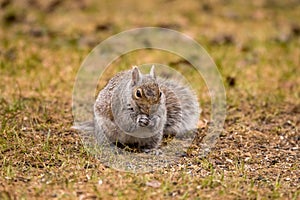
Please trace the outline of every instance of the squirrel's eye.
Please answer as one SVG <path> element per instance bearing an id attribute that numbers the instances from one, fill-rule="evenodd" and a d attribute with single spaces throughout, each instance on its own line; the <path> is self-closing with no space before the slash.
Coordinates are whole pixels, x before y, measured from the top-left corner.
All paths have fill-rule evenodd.
<path id="1" fill-rule="evenodd" d="M 136 97 L 139 98 L 143 97 L 142 96 L 141 89 L 137 89 L 136 93 Z"/>
<path id="2" fill-rule="evenodd" d="M 162 93 L 163 92 L 159 92 L 159 97 L 161 97 Z"/>

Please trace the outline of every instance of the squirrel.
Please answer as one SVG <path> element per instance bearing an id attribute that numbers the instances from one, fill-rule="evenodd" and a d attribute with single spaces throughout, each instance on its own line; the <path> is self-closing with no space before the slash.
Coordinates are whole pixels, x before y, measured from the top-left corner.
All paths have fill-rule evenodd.
<path id="1" fill-rule="evenodd" d="M 94 113 L 95 135 L 98 143 L 103 142 L 105 137 L 111 143 L 119 142 L 123 146 L 135 147 L 139 149 L 154 149 L 160 146 L 163 137 L 183 135 L 188 132 L 196 129 L 200 113 L 200 110 L 197 97 L 194 93 L 188 86 L 182 85 L 170 80 L 165 80 L 155 76 L 155 68 L 153 65 L 149 74 L 142 74 L 136 65 L 130 70 L 117 73 L 99 93 L 94 104 Z"/>

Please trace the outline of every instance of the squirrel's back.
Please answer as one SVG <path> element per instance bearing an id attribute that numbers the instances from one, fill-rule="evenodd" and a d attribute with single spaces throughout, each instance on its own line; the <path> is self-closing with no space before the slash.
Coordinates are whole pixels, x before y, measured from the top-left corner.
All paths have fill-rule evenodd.
<path id="1" fill-rule="evenodd" d="M 199 106 L 198 100 L 196 96 L 192 90 L 187 85 L 175 83 L 175 82 L 171 80 L 167 80 L 159 79 L 160 86 L 166 97 L 167 117 L 167 121 L 165 126 L 164 135 L 182 135 L 187 132 L 196 129 L 198 123 L 199 117 L 201 110 Z"/>
<path id="2" fill-rule="evenodd" d="M 114 77 L 111 78 L 107 84 L 99 93 L 95 103 L 94 108 L 95 115 L 103 115 L 113 121 L 113 117 L 112 110 L 111 106 L 113 93 L 115 88 L 120 84 L 120 82 L 130 78 L 129 73 L 128 71 L 123 72 L 125 71 L 117 73 Z"/>

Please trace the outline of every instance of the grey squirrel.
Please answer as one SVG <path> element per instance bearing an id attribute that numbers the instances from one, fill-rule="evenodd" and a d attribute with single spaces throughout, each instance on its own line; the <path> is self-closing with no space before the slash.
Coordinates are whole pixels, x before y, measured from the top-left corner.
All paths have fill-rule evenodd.
<path id="1" fill-rule="evenodd" d="M 154 66 L 151 67 L 150 73 L 145 75 L 141 73 L 138 67 L 134 66 L 131 70 L 120 72 L 113 77 L 108 83 L 99 93 L 94 105 L 94 114 L 95 134 L 97 142 L 101 143 L 106 139 L 112 143 L 118 142 L 125 146 L 133 146 L 139 149 L 150 149 L 157 148 L 160 144 L 163 137 L 183 135 L 189 131 L 196 129 L 200 113 L 200 110 L 197 98 L 193 91 L 188 87 L 169 80 L 165 80 L 156 76 Z"/>

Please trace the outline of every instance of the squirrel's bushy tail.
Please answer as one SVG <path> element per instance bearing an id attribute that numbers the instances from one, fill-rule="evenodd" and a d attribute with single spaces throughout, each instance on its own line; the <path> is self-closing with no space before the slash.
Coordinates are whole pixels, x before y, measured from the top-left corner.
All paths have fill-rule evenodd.
<path id="1" fill-rule="evenodd" d="M 192 91 L 188 85 L 180 84 L 170 80 L 161 80 L 161 85 L 166 97 L 167 113 L 167 123 L 165 127 L 165 134 L 169 134 L 173 135 L 175 134 L 181 136 L 190 131 L 196 129 L 201 111 L 198 101 L 197 97 L 193 91 Z"/>
<path id="2" fill-rule="evenodd" d="M 81 131 L 93 131 L 94 129 L 94 121 L 84 121 L 86 122 L 82 122 L 78 123 L 78 122 L 74 124 L 71 128 Z"/>

